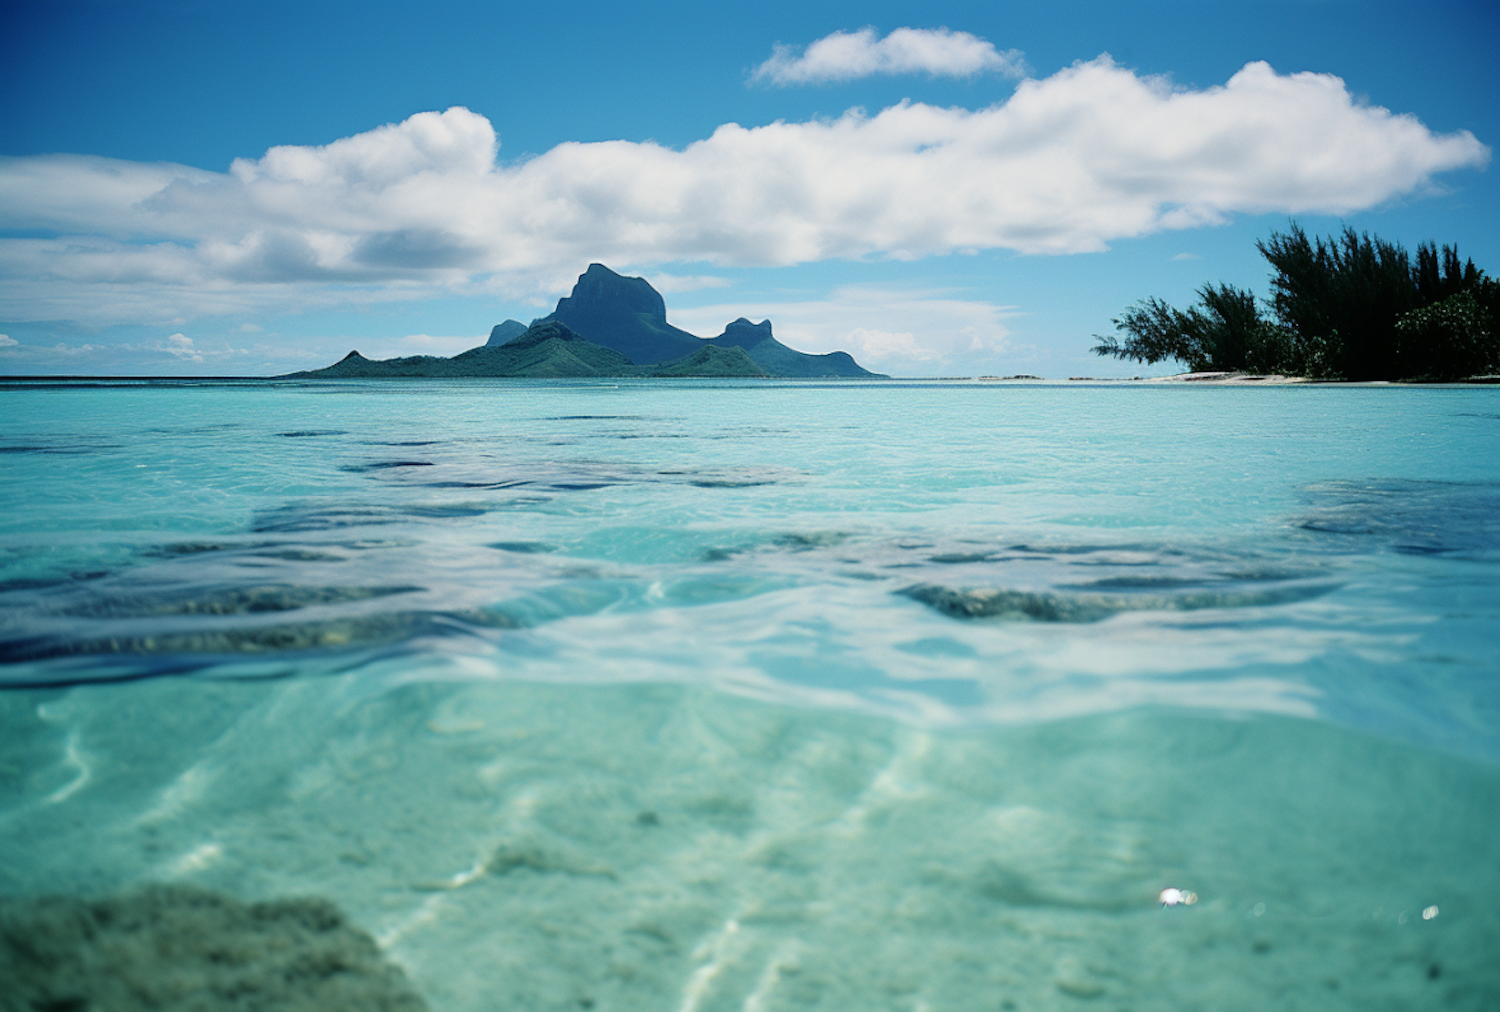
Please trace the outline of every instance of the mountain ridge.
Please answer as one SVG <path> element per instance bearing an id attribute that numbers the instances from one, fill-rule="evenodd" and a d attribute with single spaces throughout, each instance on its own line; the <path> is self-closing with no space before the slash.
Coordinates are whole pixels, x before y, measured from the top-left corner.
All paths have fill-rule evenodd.
<path id="1" fill-rule="evenodd" d="M 720 336 L 704 339 L 667 323 L 664 298 L 643 278 L 623 276 L 600 263 L 592 263 L 579 278 L 569 296 L 560 299 L 554 312 L 543 318 L 563 323 L 587 339 L 616 350 L 640 364 L 658 364 L 688 355 L 706 344 L 742 348 L 763 371 L 772 376 L 811 378 L 819 377 L 882 378 L 863 368 L 845 351 L 817 355 L 796 351 L 774 338 L 769 319 L 756 324 L 743 317 L 728 324 Z"/>
<path id="2" fill-rule="evenodd" d="M 689 377 L 888 378 L 864 369 L 845 351 L 816 355 L 796 351 L 775 339 L 769 319 L 756 324 L 743 317 L 730 322 L 718 337 L 703 339 L 666 322 L 664 298 L 643 278 L 622 276 L 601 264 L 591 264 L 554 312 L 527 325 L 511 319 L 493 327 L 486 343 L 448 358 L 422 355 L 379 360 L 366 359 L 356 349 L 329 367 L 286 374 L 281 379 L 520 377 L 540 378 L 632 376 Z"/>

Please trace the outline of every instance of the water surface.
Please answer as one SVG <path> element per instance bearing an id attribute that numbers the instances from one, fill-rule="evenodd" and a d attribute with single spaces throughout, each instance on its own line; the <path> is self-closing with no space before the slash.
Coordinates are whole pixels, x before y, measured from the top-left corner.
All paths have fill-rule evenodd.
<path id="1" fill-rule="evenodd" d="M 5 389 L 0 443 L 0 894 L 101 894 L 150 880 L 199 883 L 248 899 L 313 893 L 331 898 L 403 965 L 432 1008 L 971 1009 L 1062 1007 L 1494 1007 L 1500 983 L 1489 956 L 1500 943 L 1500 568 L 1500 395 L 1461 388 L 1085 386 L 885 383 L 427 381 L 306 384 L 173 384 Z M 1195 891 L 1195 906 L 1159 907 L 1165 887 Z"/>

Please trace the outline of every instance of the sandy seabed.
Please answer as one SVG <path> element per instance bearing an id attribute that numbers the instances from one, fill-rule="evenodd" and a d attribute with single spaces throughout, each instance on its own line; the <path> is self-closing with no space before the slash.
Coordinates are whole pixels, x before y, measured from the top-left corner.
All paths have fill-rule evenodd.
<path id="1" fill-rule="evenodd" d="M 1308 720 L 1134 712 L 1025 727 L 935 732 L 870 717 L 773 705 L 676 685 L 546 685 L 496 681 L 414 683 L 378 691 L 354 675 L 295 681 L 230 683 L 185 679 L 0 694 L 0 895 L 102 897 L 150 883 L 190 884 L 251 902 L 307 896 L 329 899 L 400 968 L 433 1012 L 506 1009 L 838 1010 L 1495 1008 L 1500 994 L 1499 777 L 1495 769 Z M 1197 904 L 1164 909 L 1156 900 L 1167 886 L 1196 892 Z"/>

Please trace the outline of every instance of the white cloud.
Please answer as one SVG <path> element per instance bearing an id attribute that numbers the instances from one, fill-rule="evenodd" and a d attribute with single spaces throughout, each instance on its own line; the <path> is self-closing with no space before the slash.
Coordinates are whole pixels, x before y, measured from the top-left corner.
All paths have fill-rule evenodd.
<path id="1" fill-rule="evenodd" d="M 32 343 L 3 349 L 8 369 L 38 373 L 82 371 L 88 374 L 139 374 L 174 373 L 188 375 L 195 373 L 204 362 L 212 362 L 221 368 L 240 370 L 253 352 L 227 345 L 217 348 L 203 348 L 184 335 L 174 334 L 164 338 L 135 342 L 96 343 L 88 342 L 76 344 L 60 341 L 47 345 Z M 260 359 L 254 363 L 254 371 L 270 372 L 278 359 L 306 359 L 299 349 L 277 348 L 258 348 L 255 353 Z M 321 361 L 328 357 L 324 352 L 311 357 Z"/>
<path id="2" fill-rule="evenodd" d="M 204 358 L 201 352 L 195 349 L 193 340 L 180 333 L 175 333 L 168 336 L 164 343 L 154 346 L 152 350 L 162 351 L 181 360 L 203 363 Z"/>
<path id="3" fill-rule="evenodd" d="M 858 327 L 850 332 L 850 342 L 861 349 L 865 358 L 870 361 L 886 361 L 897 359 L 912 361 L 926 361 L 939 357 L 939 353 L 931 348 L 919 346 L 913 333 L 909 331 L 894 332 Z"/>
<path id="4" fill-rule="evenodd" d="M 706 275 L 688 275 L 654 274 L 648 278 L 649 283 L 660 293 L 669 294 L 708 289 L 715 289 L 728 287 L 732 284 L 728 278 Z"/>
<path id="5" fill-rule="evenodd" d="M 1186 252 L 1177 254 L 1170 258 L 1173 261 L 1193 261 L 1202 259 L 1200 255 Z"/>
<path id="6" fill-rule="evenodd" d="M 872 26 L 853 32 L 836 32 L 810 44 L 800 53 L 793 47 L 777 43 L 771 57 L 753 71 L 752 80 L 765 80 L 781 85 L 847 81 L 870 76 L 924 72 L 933 76 L 964 77 L 990 71 L 1013 77 L 1023 77 L 1028 72 L 1019 50 L 999 52 L 991 43 L 969 33 L 952 31 L 946 28 L 930 29 L 898 28 L 881 40 Z"/>
<path id="7" fill-rule="evenodd" d="M 1013 307 L 957 298 L 943 292 L 851 285 L 837 288 L 824 299 L 797 301 L 763 301 L 728 303 L 669 312 L 672 322 L 694 333 L 709 337 L 721 332 L 725 323 L 742 316 L 755 320 L 771 318 L 774 336 L 783 343 L 811 354 L 845 350 L 869 369 L 901 375 L 968 374 L 987 371 L 1011 351 L 1004 319 L 1013 314 Z"/>
<path id="8" fill-rule="evenodd" d="M 63 342 L 57 342 L 50 350 L 59 356 L 75 357 L 81 355 L 87 355 L 107 350 L 107 346 L 94 345 L 87 343 L 76 346 L 71 346 Z"/>
<path id="9" fill-rule="evenodd" d="M 1250 63 L 1222 87 L 1186 91 L 1130 72 L 1103 56 L 1041 80 L 1024 80 L 1007 101 L 979 111 L 903 103 L 871 116 L 855 109 L 836 119 L 746 127 L 730 123 L 681 150 L 636 142 L 566 143 L 518 164 L 497 163 L 498 140 L 488 119 L 462 108 L 426 113 L 321 147 L 277 147 L 224 173 L 77 156 L 0 158 L 0 228 L 41 233 L 38 237 L 0 239 L 0 318 L 142 321 L 487 292 L 518 298 L 555 297 L 593 260 L 624 270 L 674 263 L 744 266 L 788 265 L 834 258 L 908 258 L 987 249 L 1040 253 L 1099 251 L 1115 239 L 1221 223 L 1236 213 L 1347 213 L 1430 187 L 1435 173 L 1486 164 L 1491 153 L 1467 131 L 1436 136 L 1415 118 L 1357 102 L 1339 78 L 1315 74 L 1278 75 L 1264 63 Z M 867 331 L 905 332 L 876 320 Z"/>
<path id="10" fill-rule="evenodd" d="M 371 352 L 382 357 L 396 357 L 414 355 L 433 355 L 450 356 L 485 344 L 488 335 L 478 336 L 439 336 L 423 334 L 402 336 L 399 346 L 392 346 L 383 353 Z"/>
<path id="11" fill-rule="evenodd" d="M 5 334 L 0 334 L 0 348 L 9 347 L 15 347 L 19 345 L 18 341 Z"/>

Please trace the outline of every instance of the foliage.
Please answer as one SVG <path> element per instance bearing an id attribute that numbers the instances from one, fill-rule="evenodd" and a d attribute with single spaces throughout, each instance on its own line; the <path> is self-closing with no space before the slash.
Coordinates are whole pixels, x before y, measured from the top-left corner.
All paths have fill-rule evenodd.
<path id="1" fill-rule="evenodd" d="M 1227 285 L 1209 285 L 1198 289 L 1199 304 L 1183 312 L 1154 297 L 1130 307 L 1123 316 L 1112 321 L 1118 331 L 1126 335 L 1124 342 L 1113 336 L 1099 336 L 1100 344 L 1093 349 L 1098 354 L 1150 363 L 1171 359 L 1183 362 L 1192 371 L 1237 371 L 1276 372 L 1295 368 L 1298 361 L 1291 334 L 1262 316 L 1253 293 Z"/>
<path id="2" fill-rule="evenodd" d="M 1175 358 L 1193 371 L 1281 372 L 1323 379 L 1375 380 L 1461 377 L 1500 370 L 1500 286 L 1470 261 L 1461 261 L 1455 247 L 1422 243 L 1412 258 L 1402 246 L 1346 227 L 1340 236 L 1311 238 L 1293 221 L 1286 233 L 1276 232 L 1256 246 L 1273 269 L 1270 300 L 1276 321 L 1265 319 L 1252 293 L 1219 283 L 1198 289 L 1199 303 L 1185 312 L 1153 297 L 1134 305 L 1112 323 L 1125 338 L 1100 337 L 1095 353 L 1150 363 Z"/>
<path id="3" fill-rule="evenodd" d="M 1400 315 L 1420 306 L 1408 255 L 1402 246 L 1345 229 L 1341 238 L 1309 240 L 1305 232 L 1293 222 L 1287 234 L 1276 233 L 1256 246 L 1273 268 L 1272 303 L 1279 318 L 1310 347 L 1318 350 L 1322 374 L 1356 380 L 1393 378 L 1399 374 L 1395 362 L 1395 322 Z"/>
<path id="4" fill-rule="evenodd" d="M 1432 304 L 1405 314 L 1396 323 L 1397 336 L 1396 357 L 1403 377 L 1441 380 L 1500 372 L 1500 343 L 1497 339 L 1495 305 L 1500 284 L 1486 277 L 1482 283 Z"/>

